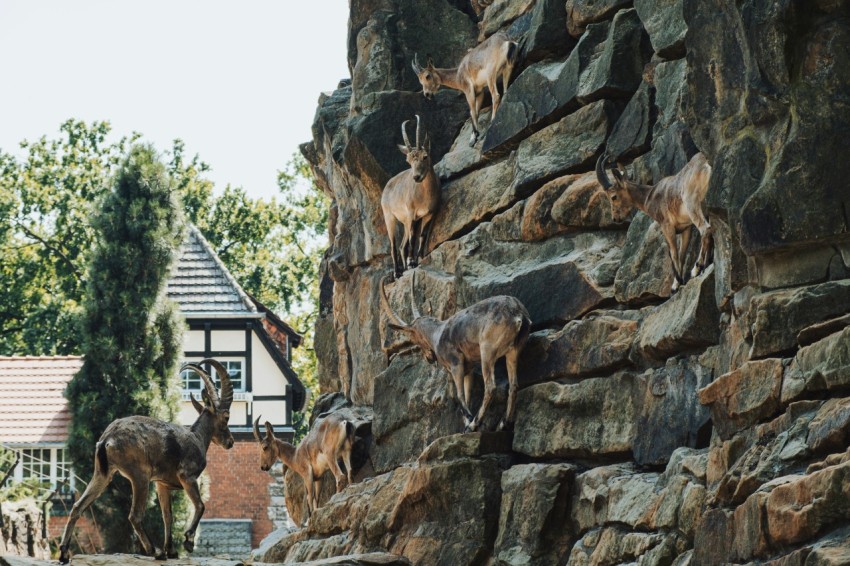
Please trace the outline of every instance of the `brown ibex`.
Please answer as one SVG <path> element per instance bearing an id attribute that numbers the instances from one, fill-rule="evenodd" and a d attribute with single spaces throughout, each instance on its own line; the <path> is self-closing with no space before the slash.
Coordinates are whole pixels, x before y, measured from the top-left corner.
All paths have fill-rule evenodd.
<path id="1" fill-rule="evenodd" d="M 129 520 L 146 554 L 153 555 L 158 559 L 177 558 L 171 536 L 172 525 L 171 490 L 182 489 L 186 491 L 194 507 L 194 513 L 190 526 L 185 532 L 184 548 L 190 552 L 194 549 L 195 532 L 204 510 L 197 479 L 206 466 L 206 454 L 211 441 L 227 449 L 233 446 L 233 438 L 228 427 L 229 411 L 233 396 L 233 388 L 226 370 L 217 360 L 206 359 L 196 364 L 185 364 L 180 371 L 188 369 L 198 374 L 204 382 L 203 405 L 190 394 L 190 399 L 199 416 L 193 425 L 187 427 L 142 416 L 132 416 L 115 420 L 106 428 L 96 445 L 93 476 L 81 497 L 73 506 L 60 543 L 60 563 L 66 563 L 70 560 L 69 543 L 75 524 L 83 512 L 102 494 L 116 472 L 128 479 L 132 487 L 132 503 Z M 151 481 L 155 482 L 165 528 L 164 549 L 155 549 L 142 527 L 142 523 Z M 215 368 L 221 382 L 221 394 L 220 398 L 210 377 L 199 365 L 210 364 Z"/>
<path id="2" fill-rule="evenodd" d="M 424 68 L 418 63 L 418 56 L 414 56 L 412 66 L 423 88 L 423 94 L 429 99 L 443 86 L 463 92 L 470 108 L 473 130 L 469 145 L 474 145 L 480 132 L 478 117 L 482 106 L 485 86 L 489 90 L 493 101 L 491 121 L 499 106 L 501 96 L 497 87 L 497 81 L 501 77 L 504 92 L 507 88 L 512 72 L 518 58 L 519 49 L 517 42 L 513 41 L 503 32 L 497 32 L 469 51 L 462 59 L 457 68 L 436 68 L 430 58 Z"/>
<path id="3" fill-rule="evenodd" d="M 279 458 L 284 465 L 295 471 L 303 480 L 307 496 L 307 513 L 305 522 L 318 506 L 318 483 L 326 470 L 330 469 L 336 481 L 337 493 L 343 488 L 343 480 L 347 477 L 348 483 L 352 483 L 351 453 L 355 438 L 355 428 L 353 423 L 336 415 L 332 414 L 326 417 L 303 438 L 297 447 L 276 438 L 271 423 L 265 422 L 266 434 L 264 438 L 260 437 L 259 424 L 260 416 L 254 421 L 254 435 L 261 447 L 261 470 L 268 471 Z M 339 465 L 338 458 L 343 458 L 346 470 L 344 475 Z"/>
<path id="4" fill-rule="evenodd" d="M 429 363 L 439 362 L 451 375 L 462 409 L 467 431 L 476 431 L 496 389 L 494 370 L 497 359 L 505 357 L 509 384 L 506 414 L 498 426 L 498 430 L 509 429 L 513 426 L 517 388 L 517 366 L 519 356 L 528 339 L 531 323 L 527 310 L 517 298 L 510 296 L 496 296 L 485 299 L 456 313 L 444 321 L 420 315 L 413 296 L 415 272 L 411 280 L 411 304 L 414 319 L 408 325 L 392 310 L 386 297 L 385 282 L 381 280 L 381 299 L 390 319 L 390 327 L 404 333 L 420 349 Z M 485 390 L 481 407 L 474 419 L 469 409 L 472 384 L 472 362 L 481 362 Z"/>
<path id="5" fill-rule="evenodd" d="M 439 207 L 441 195 L 439 179 L 434 171 L 430 156 L 430 142 L 426 133 L 425 142 L 420 145 L 420 117 L 416 114 L 416 146 L 411 146 L 406 130 L 406 120 L 401 127 L 404 144 L 397 147 L 405 154 L 411 168 L 396 175 L 387 182 L 381 198 L 381 205 L 389 238 L 395 276 L 399 277 L 405 269 L 415 267 L 425 252 L 432 225 L 432 221 Z M 396 223 L 401 223 L 404 230 L 401 248 L 397 244 Z"/>
<path id="6" fill-rule="evenodd" d="M 692 278 L 697 275 L 709 264 L 713 230 L 703 212 L 702 206 L 708 187 L 711 171 L 711 167 L 702 153 L 696 153 L 679 173 L 664 178 L 654 185 L 645 185 L 629 180 L 622 166 L 611 169 L 615 179 L 613 184 L 603 169 L 608 159 L 606 154 L 601 155 L 596 164 L 597 178 L 611 200 L 613 221 L 623 221 L 634 208 L 641 210 L 658 223 L 669 248 L 675 279 L 672 285 L 673 294 L 684 281 L 684 261 L 691 235 L 690 226 L 696 226 L 702 239 L 699 254 L 691 273 Z M 676 241 L 679 234 L 681 241 Z"/>

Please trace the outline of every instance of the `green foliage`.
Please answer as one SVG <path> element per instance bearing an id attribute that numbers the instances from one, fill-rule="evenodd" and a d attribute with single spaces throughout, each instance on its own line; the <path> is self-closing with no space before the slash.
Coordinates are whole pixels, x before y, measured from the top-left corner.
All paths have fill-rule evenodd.
<path id="1" fill-rule="evenodd" d="M 182 219 L 179 206 L 166 169 L 149 146 L 135 145 L 118 169 L 111 190 L 105 197 L 92 220 L 95 241 L 87 273 L 87 285 L 80 325 L 84 364 L 65 392 L 73 415 L 68 444 L 76 473 L 83 478 L 92 477 L 95 444 L 109 423 L 118 418 L 133 415 L 147 415 L 167 420 L 173 419 L 177 410 L 177 364 L 182 352 L 182 322 L 175 308 L 165 301 L 164 288 L 176 249 L 181 240 Z M 130 551 L 131 528 L 127 520 L 131 499 L 128 481 L 114 482 L 98 502 L 98 514 L 106 519 L 99 521 L 108 552 Z M 158 509 L 148 509 L 149 522 L 157 523 Z"/>
<path id="2" fill-rule="evenodd" d="M 84 289 L 84 262 L 92 241 L 89 221 L 95 204 L 107 188 L 110 174 L 137 135 L 110 143 L 104 141 L 110 129 L 108 123 L 96 122 L 89 126 L 80 121 L 69 120 L 60 127 L 61 139 L 49 140 L 45 137 L 33 143 L 24 142 L 20 145 L 28 153 L 20 163 L 9 154 L 0 153 L 0 286 L 5 290 L 0 296 L 0 352 L 7 354 L 66 354 L 78 352 L 79 344 L 74 324 Z"/>

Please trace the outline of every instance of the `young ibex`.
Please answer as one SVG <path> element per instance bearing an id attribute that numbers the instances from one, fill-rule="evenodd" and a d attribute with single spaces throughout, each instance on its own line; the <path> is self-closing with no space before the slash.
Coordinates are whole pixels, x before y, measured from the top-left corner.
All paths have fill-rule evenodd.
<path id="1" fill-rule="evenodd" d="M 463 92 L 470 109 L 473 131 L 470 141 L 470 146 L 474 145 L 480 132 L 478 117 L 482 106 L 485 86 L 489 90 L 493 101 L 491 121 L 499 106 L 501 96 L 497 87 L 498 78 L 502 79 L 503 91 L 507 89 L 511 74 L 518 58 L 519 51 L 517 42 L 510 40 L 504 32 L 497 32 L 469 51 L 462 59 L 457 68 L 436 68 L 430 58 L 423 69 L 415 55 L 412 66 L 423 88 L 423 94 L 429 99 L 443 86 Z"/>
<path id="2" fill-rule="evenodd" d="M 416 145 L 412 148 L 406 132 L 406 124 L 410 121 L 405 121 L 401 127 L 404 144 L 397 147 L 406 155 L 411 168 L 396 175 L 387 182 L 381 198 L 381 205 L 390 243 L 395 276 L 400 277 L 406 264 L 407 268 L 415 267 L 420 259 L 425 253 L 433 219 L 439 207 L 441 195 L 439 180 L 433 168 L 430 156 L 430 142 L 426 133 L 425 142 L 420 145 L 420 117 L 416 114 Z M 404 230 L 401 248 L 396 244 L 396 223 L 401 223 Z"/>
<path id="3" fill-rule="evenodd" d="M 343 488 L 343 480 L 347 477 L 348 483 L 352 483 L 351 453 L 355 438 L 355 428 L 353 423 L 336 415 L 332 414 L 326 417 L 304 437 L 297 447 L 287 442 L 275 438 L 272 425 L 265 421 L 266 437 L 261 438 L 259 428 L 259 416 L 254 423 L 254 436 L 261 446 L 261 470 L 268 471 L 279 458 L 284 465 L 295 471 L 303 480 L 307 496 L 307 512 L 304 523 L 318 506 L 318 483 L 326 470 L 330 469 L 336 481 L 337 493 Z M 343 459 L 347 471 L 344 475 L 338 463 L 339 458 Z"/>
<path id="4" fill-rule="evenodd" d="M 696 153 L 684 168 L 674 175 L 663 178 L 655 185 L 643 185 L 629 180 L 621 166 L 611 169 L 615 179 L 612 184 L 604 170 L 608 157 L 604 154 L 597 160 L 596 171 L 598 180 L 611 200 L 613 220 L 622 222 L 634 208 L 641 210 L 658 223 L 668 245 L 673 266 L 675 279 L 672 285 L 673 294 L 684 281 L 684 260 L 691 234 L 690 228 L 694 224 L 702 237 L 698 258 L 691 272 L 692 278 L 702 272 L 709 263 L 713 230 L 701 209 L 708 187 L 711 171 L 711 167 L 702 153 Z M 676 242 L 679 234 L 681 241 Z"/>
<path id="5" fill-rule="evenodd" d="M 516 396 L 518 387 L 517 374 L 518 358 L 528 339 L 531 323 L 527 310 L 519 300 L 510 296 L 496 296 L 485 299 L 456 313 L 445 321 L 420 315 L 413 297 L 415 271 L 411 281 L 411 302 L 414 320 L 408 324 L 392 311 L 386 296 L 383 279 L 381 283 L 381 299 L 390 319 L 390 327 L 403 332 L 415 345 L 419 346 L 429 363 L 436 361 L 450 372 L 462 408 L 467 431 L 476 431 L 496 389 L 494 370 L 497 359 L 505 356 L 509 385 L 506 413 L 498 426 L 499 430 L 509 429 L 513 426 Z M 485 388 L 483 400 L 477 416 L 473 419 L 469 409 L 472 384 L 471 364 L 480 360 Z"/>
<path id="6" fill-rule="evenodd" d="M 194 507 L 192 522 L 185 532 L 184 548 L 190 552 L 194 549 L 194 536 L 204 510 L 197 479 L 206 466 L 206 454 L 211 440 L 228 450 L 233 446 L 233 438 L 228 427 L 229 410 L 233 397 L 233 389 L 226 369 L 216 360 L 206 359 L 196 364 L 185 364 L 180 370 L 190 369 L 199 375 L 204 382 L 203 405 L 190 394 L 191 401 L 199 416 L 191 428 L 141 416 L 133 416 L 115 420 L 105 430 L 96 445 L 93 477 L 84 492 L 72 509 L 60 543 L 60 563 L 67 564 L 70 558 L 69 543 L 75 525 L 81 514 L 104 492 L 116 471 L 128 479 L 132 487 L 132 503 L 129 520 L 146 554 L 153 555 L 158 559 L 177 558 L 171 536 L 172 525 L 171 490 L 182 489 L 186 491 Z M 155 482 L 165 528 L 164 549 L 154 548 L 142 527 L 142 520 L 145 510 L 151 481 Z M 210 364 L 215 368 L 221 382 L 221 394 L 220 398 L 210 377 L 199 365 Z"/>

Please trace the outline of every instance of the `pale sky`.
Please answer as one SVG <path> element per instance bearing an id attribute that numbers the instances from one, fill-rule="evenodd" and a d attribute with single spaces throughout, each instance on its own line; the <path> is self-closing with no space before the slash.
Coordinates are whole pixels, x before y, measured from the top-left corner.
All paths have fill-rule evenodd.
<path id="1" fill-rule="evenodd" d="M 20 156 L 19 141 L 58 136 L 59 125 L 69 118 L 111 121 L 114 134 L 123 135 L 138 131 L 161 151 L 170 148 L 173 138 L 182 138 L 189 156 L 197 154 L 213 168 L 209 175 L 220 191 L 227 183 L 244 187 L 252 197 L 269 198 L 277 193 L 277 170 L 282 169 L 299 144 L 308 140 L 319 93 L 333 90 L 340 79 L 349 76 L 346 59 L 348 0 L 0 0 L 0 50 L 2 66 L 0 85 L 0 149 Z"/>

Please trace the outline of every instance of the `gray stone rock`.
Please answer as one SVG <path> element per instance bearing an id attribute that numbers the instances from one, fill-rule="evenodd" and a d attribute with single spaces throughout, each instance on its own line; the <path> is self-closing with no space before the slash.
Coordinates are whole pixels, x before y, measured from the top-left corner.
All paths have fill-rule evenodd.
<path id="1" fill-rule="evenodd" d="M 630 223 L 622 252 L 622 261 L 617 271 L 614 285 L 616 301 L 626 304 L 640 304 L 653 301 L 670 296 L 670 290 L 674 279 L 672 263 L 669 254 L 669 248 L 657 223 L 642 212 L 637 212 Z M 692 236 L 688 258 L 697 250 L 698 238 Z"/>
<path id="2" fill-rule="evenodd" d="M 567 22 L 567 28 L 569 33 L 574 37 L 579 37 L 584 33 L 589 24 L 600 22 L 604 20 L 609 19 L 620 9 L 629 7 L 633 2 L 630 0 L 566 0 Z"/>
<path id="3" fill-rule="evenodd" d="M 722 439 L 727 439 L 737 432 L 775 414 L 781 407 L 780 399 L 784 368 L 781 360 L 774 358 L 760 361 L 752 361 L 733 371 L 723 375 L 706 387 L 699 391 L 699 402 L 710 407 L 713 424 Z"/>
<path id="4" fill-rule="evenodd" d="M 575 378 L 608 373 L 629 365 L 629 354 L 638 325 L 637 321 L 620 318 L 610 315 L 604 315 L 570 322 L 560 331 L 548 330 L 539 332 L 532 335 L 520 359 L 520 367 L 525 368 L 520 373 L 520 383 L 524 386 L 544 381 L 550 381 L 563 378 Z"/>
<path id="5" fill-rule="evenodd" d="M 538 0 L 493 0 L 486 9 L 479 25 L 479 33 L 478 40 L 480 42 L 507 25 L 533 8 Z"/>
<path id="6" fill-rule="evenodd" d="M 679 289 L 678 293 L 666 302 L 656 307 L 642 322 L 637 339 L 637 348 L 641 355 L 650 358 L 663 359 L 672 354 L 693 348 L 705 347 L 717 343 L 719 336 L 719 314 L 714 298 L 714 269 L 711 265 L 706 272 Z"/>
<path id="7" fill-rule="evenodd" d="M 567 34 L 566 20 L 567 16 L 563 0 L 537 0 L 530 14 L 528 25 L 528 30 L 523 38 L 524 51 L 520 54 L 521 62 L 525 65 L 545 59 L 559 58 L 567 55 L 575 45 L 575 40 Z"/>
<path id="8" fill-rule="evenodd" d="M 586 69 L 581 73 L 577 95 L 580 102 L 585 105 L 602 98 L 613 99 L 620 98 L 629 99 L 640 85 L 645 64 L 649 62 L 651 54 L 649 40 L 635 9 L 629 9 L 617 12 L 607 31 L 607 36 L 601 50 L 593 55 Z"/>
<path id="9" fill-rule="evenodd" d="M 515 147 L 522 139 L 579 108 L 577 96 L 581 76 L 607 37 L 608 26 L 595 26 L 584 35 L 565 60 L 551 62 L 545 61 L 534 64 L 524 70 L 514 81 L 502 99 L 499 110 L 488 127 L 482 148 L 483 152 L 494 155 L 506 153 Z"/>
<path id="10" fill-rule="evenodd" d="M 513 447 L 516 452 L 539 458 L 600 458 L 623 457 L 631 453 L 637 407 L 633 392 L 634 376 L 628 373 L 618 373 L 611 377 L 587 379 L 573 385 L 550 382 L 535 385 L 519 390 Z"/>
<path id="11" fill-rule="evenodd" d="M 782 386 L 782 401 L 786 403 L 799 398 L 805 393 L 840 390 L 850 385 L 850 327 L 843 330 L 809 346 L 802 348 L 793 359 L 786 373 Z"/>
<path id="12" fill-rule="evenodd" d="M 676 59 L 685 56 L 685 36 L 688 29 L 684 19 L 683 6 L 682 0 L 635 0 L 635 7 L 650 37 L 654 51 L 660 56 L 666 59 Z"/>
<path id="13" fill-rule="evenodd" d="M 514 185 L 514 190 L 521 195 L 528 195 L 547 181 L 566 174 L 592 168 L 603 147 L 606 136 L 618 114 L 616 106 L 608 101 L 599 101 L 585 107 L 525 139 L 518 147 Z"/>
<path id="14" fill-rule="evenodd" d="M 493 552 L 496 564 L 505 565 L 556 563 L 572 542 L 572 533 L 565 526 L 570 509 L 570 492 L 575 472 L 575 467 L 568 464 L 526 464 L 511 467 L 501 475 L 502 498 L 498 533 Z"/>
<path id="15" fill-rule="evenodd" d="M 797 334 L 807 326 L 850 312 L 850 279 L 790 289 L 785 289 L 756 295 L 751 301 L 748 316 L 748 325 L 751 329 L 752 346 L 750 356 L 756 358 L 791 351 L 797 347 Z"/>
<path id="16" fill-rule="evenodd" d="M 615 159 L 628 159 L 647 152 L 651 148 L 652 130 L 655 118 L 655 108 L 654 103 L 655 89 L 648 83 L 643 81 L 628 103 L 613 128 L 607 142 L 607 152 Z"/>

